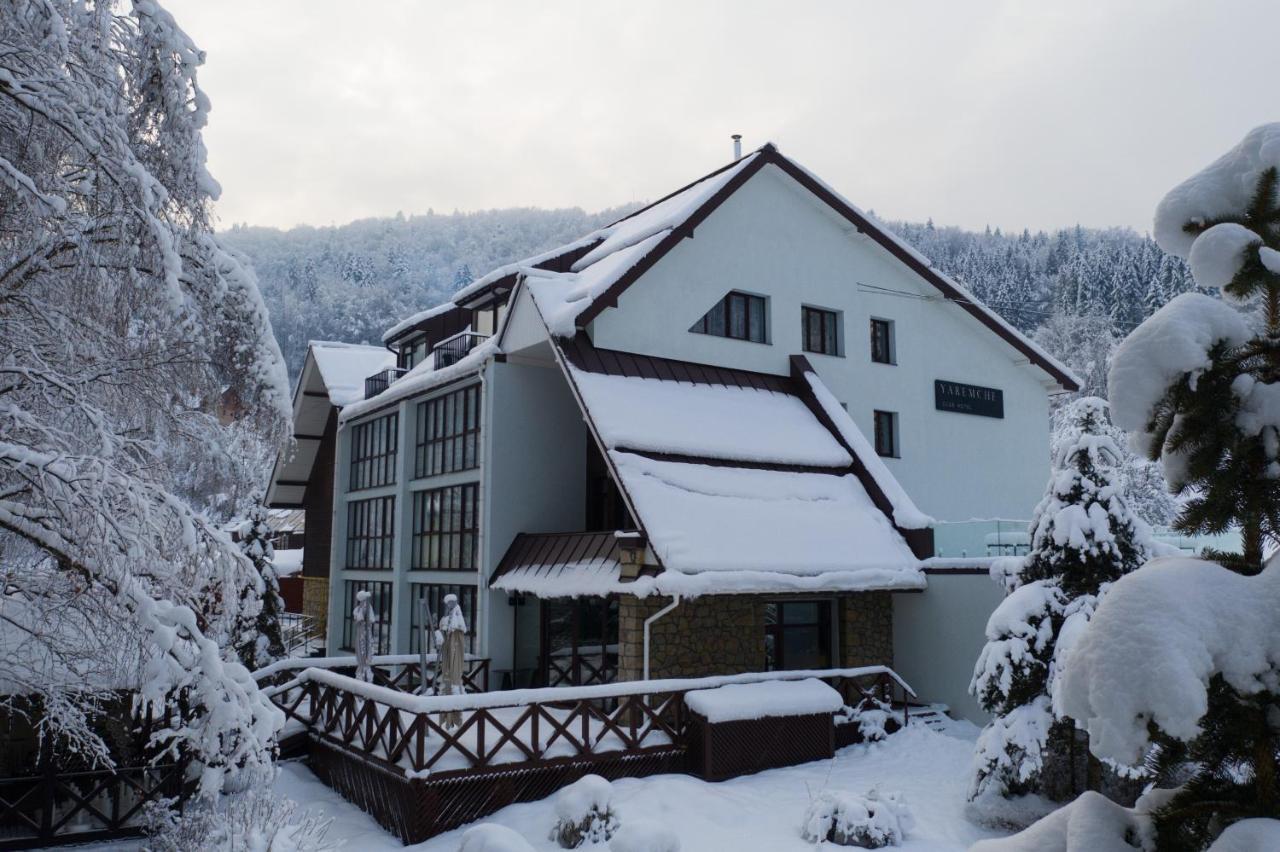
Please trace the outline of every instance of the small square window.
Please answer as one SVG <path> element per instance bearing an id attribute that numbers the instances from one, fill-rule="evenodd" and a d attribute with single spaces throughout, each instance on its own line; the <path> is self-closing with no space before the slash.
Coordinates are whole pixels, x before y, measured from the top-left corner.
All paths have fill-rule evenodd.
<path id="1" fill-rule="evenodd" d="M 876 453 L 883 457 L 899 458 L 898 433 L 898 420 L 896 412 L 874 411 L 874 440 Z"/>
<path id="2" fill-rule="evenodd" d="M 839 338 L 839 314 L 833 311 L 805 306 L 802 310 L 802 329 L 803 339 L 802 343 L 804 351 L 813 353 L 838 356 L 841 350 Z"/>
<path id="3" fill-rule="evenodd" d="M 894 323 L 889 320 L 871 318 L 870 323 L 870 337 L 871 357 L 873 362 L 885 364 L 896 364 L 895 355 Z"/>

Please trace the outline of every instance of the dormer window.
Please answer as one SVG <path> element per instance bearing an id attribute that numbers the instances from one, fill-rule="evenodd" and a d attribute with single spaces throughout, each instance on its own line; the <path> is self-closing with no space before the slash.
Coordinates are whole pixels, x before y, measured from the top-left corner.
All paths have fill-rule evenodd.
<path id="1" fill-rule="evenodd" d="M 691 332 L 767 344 L 767 302 L 765 297 L 733 291 L 729 293 L 690 328 Z"/>

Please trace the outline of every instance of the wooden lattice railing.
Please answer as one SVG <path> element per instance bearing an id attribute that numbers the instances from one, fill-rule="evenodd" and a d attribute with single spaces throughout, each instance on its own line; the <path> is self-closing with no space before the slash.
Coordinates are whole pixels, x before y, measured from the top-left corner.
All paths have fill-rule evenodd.
<path id="1" fill-rule="evenodd" d="M 622 754 L 635 755 L 684 748 L 688 717 L 683 698 L 686 692 L 729 684 L 816 677 L 834 685 L 853 706 L 869 695 L 893 700 L 895 691 L 902 695 L 901 705 L 915 693 L 889 668 L 877 666 L 852 669 L 763 673 L 705 678 L 627 682 L 593 686 L 532 689 L 453 696 L 420 696 L 359 681 L 329 669 L 309 668 L 267 691 L 289 719 L 305 728 L 312 737 L 411 778 L 447 773 L 451 776 L 495 768 L 539 764 L 562 758 L 583 759 Z"/>
<path id="2" fill-rule="evenodd" d="M 422 693 L 421 657 L 416 655 L 380 655 L 372 658 L 373 684 L 404 692 Z M 276 686 L 296 678 L 299 672 L 309 668 L 323 669 L 354 677 L 356 664 L 353 656 L 314 658 L 290 658 L 279 661 L 254 672 L 254 678 L 263 686 Z M 490 659 L 467 655 L 466 668 L 463 674 L 463 685 L 467 692 L 487 692 L 489 688 Z M 434 671 L 428 671 L 427 683 L 431 684 L 435 675 Z M 435 655 L 428 655 L 429 666 L 435 662 Z"/>

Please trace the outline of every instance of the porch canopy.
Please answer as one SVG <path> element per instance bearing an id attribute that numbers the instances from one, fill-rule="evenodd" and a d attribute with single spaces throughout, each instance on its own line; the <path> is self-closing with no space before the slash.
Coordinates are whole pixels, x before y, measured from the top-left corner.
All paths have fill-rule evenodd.
<path id="1" fill-rule="evenodd" d="M 864 458 L 868 445 L 846 411 L 815 392 L 820 382 L 804 360 L 796 358 L 790 378 L 597 349 L 581 334 L 570 340 L 555 340 L 561 365 L 647 547 L 644 570 L 634 579 L 624 579 L 618 552 L 628 533 L 573 533 L 518 537 L 495 573 L 492 587 L 546 597 L 614 594 L 648 595 L 859 591 L 924 588 L 925 578 L 903 532 L 928 523 L 878 460 Z"/>

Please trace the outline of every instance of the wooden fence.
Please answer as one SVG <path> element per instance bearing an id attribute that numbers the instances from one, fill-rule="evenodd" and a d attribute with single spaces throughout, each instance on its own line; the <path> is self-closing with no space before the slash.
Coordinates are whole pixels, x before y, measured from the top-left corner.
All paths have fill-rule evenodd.
<path id="1" fill-rule="evenodd" d="M 491 813 L 511 803 L 539 799 L 590 771 L 608 777 L 635 777 L 654 773 L 686 771 L 691 719 L 684 702 L 685 692 L 735 683 L 820 678 L 837 688 L 852 706 L 867 697 L 908 699 L 910 688 L 887 667 L 764 673 L 706 678 L 627 682 L 602 685 L 486 692 L 457 696 L 420 696 L 354 680 L 329 668 L 308 668 L 268 690 L 295 728 L 307 732 L 312 766 L 320 777 L 349 799 L 362 807 L 406 843 L 417 842 Z"/>

